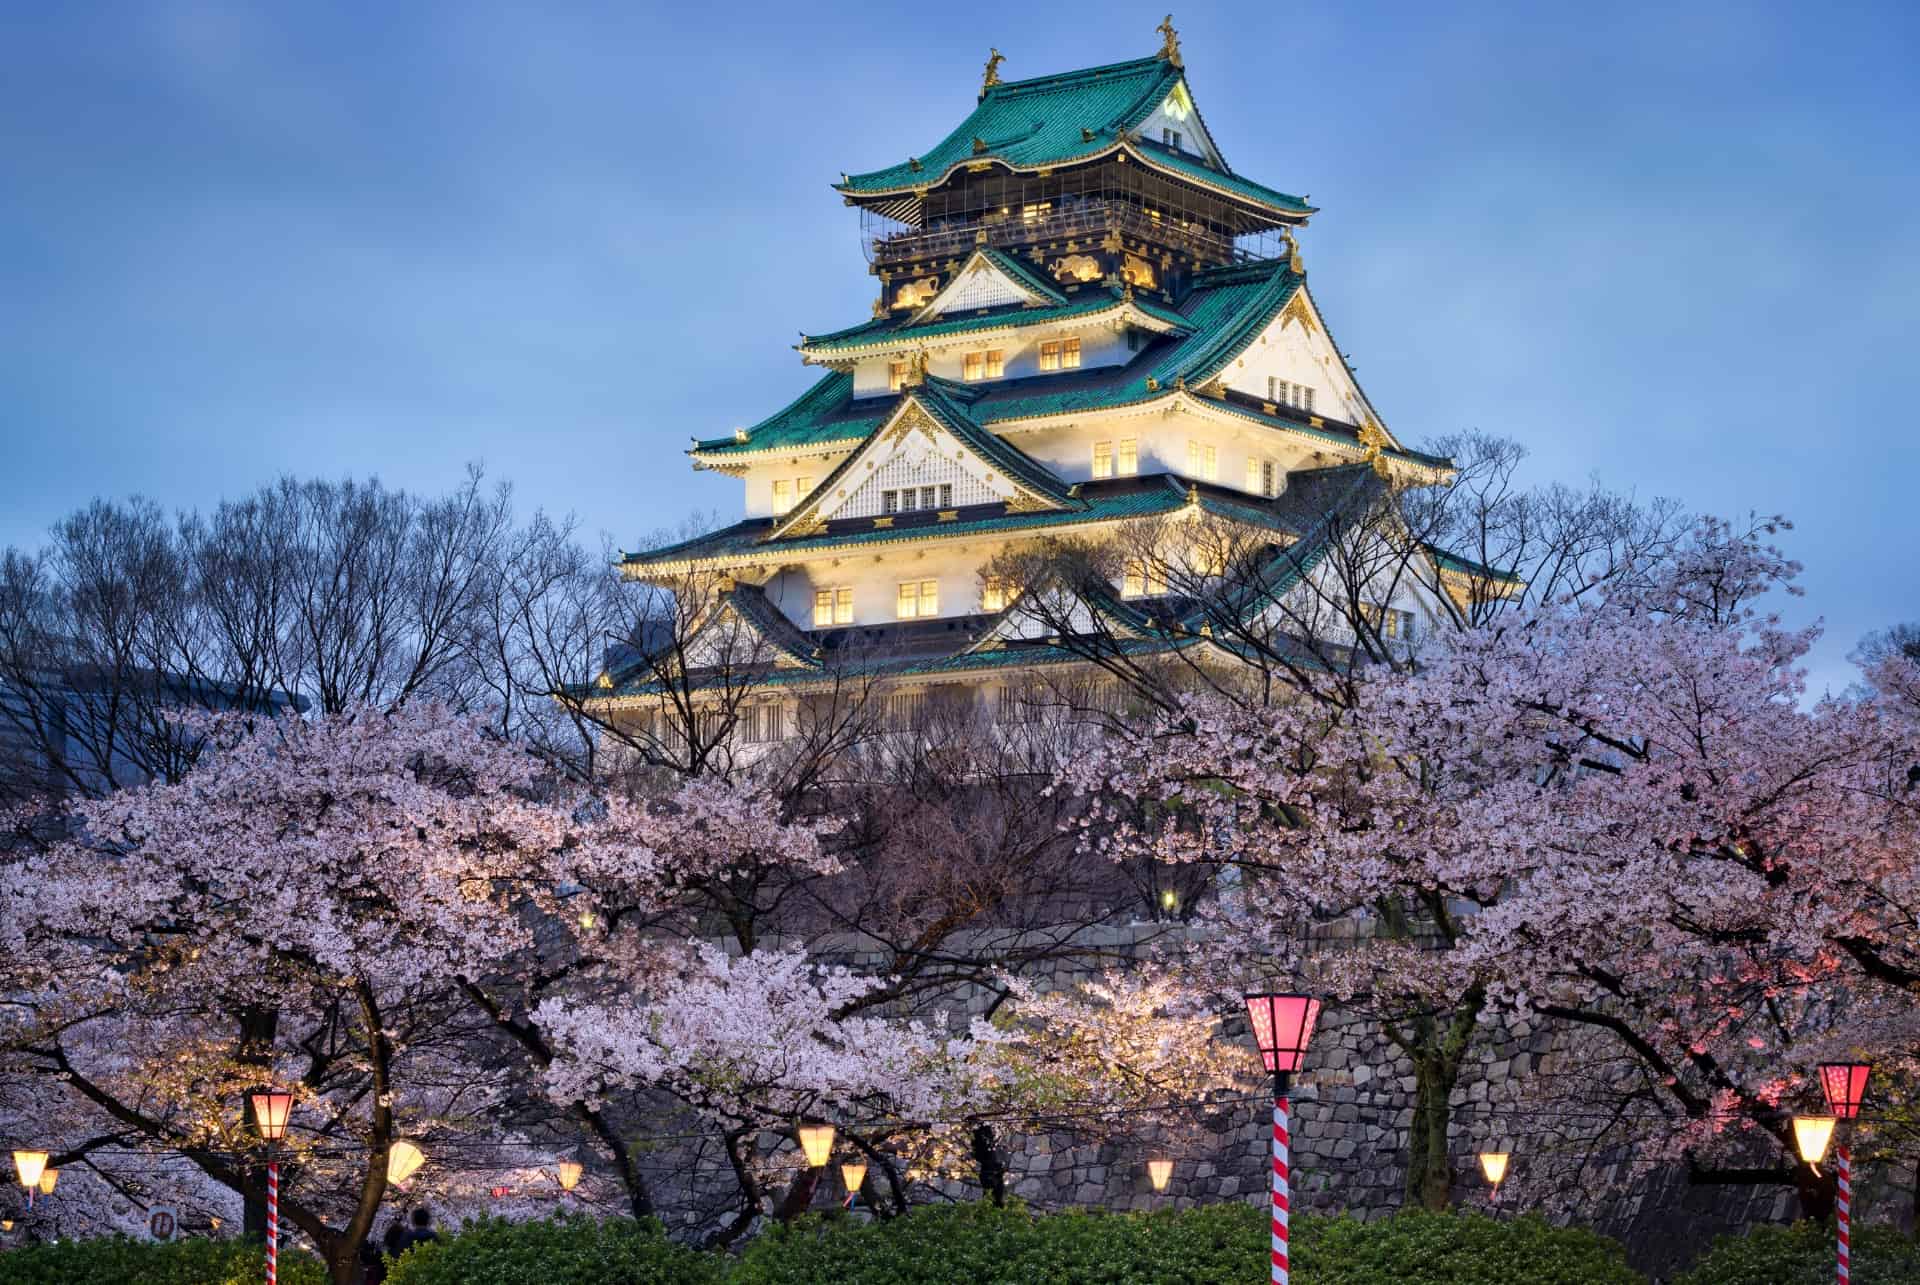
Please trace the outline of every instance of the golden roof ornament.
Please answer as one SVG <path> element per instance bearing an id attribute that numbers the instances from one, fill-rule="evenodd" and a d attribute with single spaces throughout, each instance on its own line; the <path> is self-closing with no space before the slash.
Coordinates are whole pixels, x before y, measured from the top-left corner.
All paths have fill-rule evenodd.
<path id="1" fill-rule="evenodd" d="M 999 66 L 1004 61 L 1004 57 L 997 48 L 990 48 L 990 56 L 985 65 L 981 94 L 983 98 L 989 89 L 1003 82 L 999 73 Z"/>
<path id="2" fill-rule="evenodd" d="M 1390 478 L 1390 467 L 1384 453 L 1390 442 L 1383 427 L 1370 414 L 1358 430 L 1358 440 L 1365 449 L 1364 461 L 1382 478 Z"/>
<path id="3" fill-rule="evenodd" d="M 1168 13 L 1156 30 L 1163 38 L 1163 46 L 1156 56 L 1167 61 L 1175 68 L 1183 68 L 1183 62 L 1180 50 L 1178 35 L 1172 23 L 1172 15 Z"/>
<path id="4" fill-rule="evenodd" d="M 1303 262 L 1292 229 L 1284 226 L 1281 230 L 1281 234 L 1288 256 L 1288 266 L 1291 272 L 1300 276 L 1305 276 Z"/>

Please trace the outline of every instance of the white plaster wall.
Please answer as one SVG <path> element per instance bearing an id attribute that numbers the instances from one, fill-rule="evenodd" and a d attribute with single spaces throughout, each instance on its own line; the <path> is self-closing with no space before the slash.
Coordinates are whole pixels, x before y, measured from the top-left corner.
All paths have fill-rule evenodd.
<path id="1" fill-rule="evenodd" d="M 762 518 L 773 514 L 773 484 L 776 479 L 792 481 L 801 476 L 810 476 L 817 487 L 851 452 L 842 450 L 830 454 L 788 457 L 749 465 L 743 480 L 744 501 L 743 517 Z M 804 499 L 803 495 L 795 497 L 795 502 Z"/>
<path id="2" fill-rule="evenodd" d="M 1297 320 L 1283 317 L 1276 319 L 1227 371 L 1228 387 L 1257 399 L 1266 400 L 1270 377 L 1315 388 L 1314 414 L 1351 423 L 1363 423 L 1366 417 L 1365 406 L 1355 385 L 1317 318 L 1311 333 Z"/>
<path id="3" fill-rule="evenodd" d="M 1150 411 L 1087 416 L 1055 427 L 1008 432 L 1006 439 L 1069 482 L 1092 480 L 1093 443 L 1097 441 L 1117 441 L 1130 436 L 1137 439 L 1138 475 L 1165 474 L 1188 476 L 1188 440 L 1214 444 L 1217 464 L 1215 483 L 1235 489 L 1245 489 L 1247 459 L 1272 458 L 1282 473 L 1311 465 L 1312 448 L 1282 431 L 1243 421 L 1226 421 L 1189 413 L 1170 415 L 1158 408 Z"/>
<path id="4" fill-rule="evenodd" d="M 942 617 L 980 614 L 981 569 L 1004 545 L 996 541 L 966 540 L 951 546 L 905 546 L 782 568 L 763 587 L 768 598 L 802 629 L 811 630 L 813 595 L 816 589 L 847 585 L 854 590 L 854 626 L 896 623 L 897 585 L 906 580 L 935 579 L 939 584 L 939 610 Z"/>
<path id="5" fill-rule="evenodd" d="M 1105 321 L 1081 326 L 1063 325 L 987 333 L 944 342 L 929 348 L 928 370 L 935 375 L 961 382 L 964 375 L 964 353 L 998 348 L 1006 355 L 1001 380 L 1055 373 L 1039 371 L 1040 344 L 1045 341 L 1078 336 L 1082 343 L 1081 369 L 1121 366 L 1137 354 L 1129 349 L 1123 333 Z M 903 359 L 899 352 L 888 356 L 861 359 L 854 370 L 854 397 L 888 395 L 889 363 Z"/>

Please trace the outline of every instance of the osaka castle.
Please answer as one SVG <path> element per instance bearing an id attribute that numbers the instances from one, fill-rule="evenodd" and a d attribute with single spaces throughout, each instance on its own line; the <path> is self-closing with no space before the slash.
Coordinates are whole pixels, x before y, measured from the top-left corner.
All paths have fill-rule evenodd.
<path id="1" fill-rule="evenodd" d="M 988 570 L 1048 542 L 1116 543 L 1201 518 L 1239 533 L 1268 592 L 1240 595 L 1241 611 L 1262 612 L 1312 567 L 1340 507 L 1449 480 L 1450 462 L 1404 447 L 1348 369 L 1312 291 L 1294 237 L 1316 208 L 1235 171 L 1204 121 L 1169 21 L 1154 56 L 1028 79 L 1003 80 L 996 50 L 973 108 L 948 135 L 883 168 L 843 175 L 835 190 L 861 213 L 876 296 L 869 319 L 802 335 L 798 356 L 820 373 L 792 402 L 756 423 L 692 444 L 691 465 L 740 480 L 744 517 L 699 538 L 622 556 L 621 571 L 682 596 L 696 579 L 713 585 L 680 657 L 685 691 L 753 684 L 755 704 L 738 714 L 744 741 L 791 737 L 806 697 L 856 672 L 885 682 L 893 709 L 927 696 L 988 705 L 1043 670 L 1087 665 L 1088 652 L 1024 596 L 1050 591 Z M 1116 558 L 1087 625 L 1138 654 L 1229 645 L 1150 558 Z M 1363 609 L 1403 638 L 1427 626 L 1438 594 L 1460 593 L 1475 567 L 1434 551 L 1432 579 L 1409 578 Z M 676 679 L 635 651 L 599 675 L 595 703 L 643 713 Z"/>

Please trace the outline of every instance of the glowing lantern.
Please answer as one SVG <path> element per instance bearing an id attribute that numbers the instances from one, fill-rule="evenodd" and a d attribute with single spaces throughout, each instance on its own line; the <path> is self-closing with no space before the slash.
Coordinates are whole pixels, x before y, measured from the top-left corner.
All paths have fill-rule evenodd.
<path id="1" fill-rule="evenodd" d="M 14 1227 L 14 1220 L 10 1219 L 0 1219 L 0 1233 L 11 1233 Z"/>
<path id="2" fill-rule="evenodd" d="M 1507 1172 L 1510 1156 L 1504 1152 L 1481 1152 L 1478 1157 L 1483 1173 L 1490 1185 L 1497 1189 Z"/>
<path id="3" fill-rule="evenodd" d="M 12 1153 L 20 1185 L 24 1188 L 34 1188 L 38 1186 L 50 1156 L 46 1151 L 32 1150 L 16 1150 Z"/>
<path id="4" fill-rule="evenodd" d="M 799 1142 L 810 1166 L 816 1168 L 824 1167 L 829 1161 L 835 1136 L 835 1127 L 831 1125 L 805 1125 L 798 1129 Z"/>
<path id="5" fill-rule="evenodd" d="M 1821 1086 L 1832 1114 L 1839 1120 L 1852 1120 L 1858 1117 L 1871 1067 L 1865 1063 L 1821 1063 L 1818 1068 Z"/>
<path id="6" fill-rule="evenodd" d="M 393 1143 L 389 1151 L 388 1172 L 387 1176 L 389 1184 L 398 1185 L 403 1183 L 422 1167 L 425 1159 L 424 1153 L 413 1143 L 403 1139 Z"/>
<path id="7" fill-rule="evenodd" d="M 1164 1192 L 1168 1187 L 1173 1169 L 1173 1160 L 1165 1158 L 1154 1158 L 1147 1161 L 1147 1168 L 1151 1183 L 1156 1192 Z"/>
<path id="8" fill-rule="evenodd" d="M 1277 1075 L 1299 1071 L 1321 1008 L 1320 1001 L 1309 996 L 1263 993 L 1245 996 L 1254 1040 L 1262 1055 L 1265 1068 Z"/>
<path id="9" fill-rule="evenodd" d="M 1829 1146 L 1837 1121 L 1833 1116 L 1796 1116 L 1792 1117 L 1796 1145 L 1801 1159 L 1816 1171 Z"/>
<path id="10" fill-rule="evenodd" d="M 282 1140 L 287 1130 L 293 1097 L 292 1093 L 279 1091 L 251 1093 L 250 1098 L 256 1126 L 264 1139 L 270 1142 Z"/>
<path id="11" fill-rule="evenodd" d="M 869 1166 L 864 1162 L 857 1161 L 844 1163 L 839 1167 L 848 1193 L 857 1193 L 864 1181 Z"/>
<path id="12" fill-rule="evenodd" d="M 39 1192 L 43 1195 L 52 1195 L 56 1187 L 60 1171 L 56 1168 L 46 1167 L 41 1174 L 37 1184 Z"/>
<path id="13" fill-rule="evenodd" d="M 580 1163 L 572 1161 L 561 1161 L 556 1166 L 557 1180 L 565 1192 L 571 1192 L 578 1184 L 583 1174 L 583 1167 Z"/>

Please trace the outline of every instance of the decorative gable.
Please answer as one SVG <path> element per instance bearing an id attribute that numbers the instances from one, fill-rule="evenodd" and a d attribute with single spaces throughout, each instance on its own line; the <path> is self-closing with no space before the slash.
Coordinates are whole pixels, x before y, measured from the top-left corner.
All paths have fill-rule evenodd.
<path id="1" fill-rule="evenodd" d="M 792 513 L 769 533 L 770 538 L 813 533 L 834 519 L 872 517 L 884 521 L 888 513 L 888 491 L 893 491 L 896 511 L 1004 503 L 1017 511 L 1068 507 L 1064 485 L 1036 463 L 967 418 L 947 398 L 924 388 L 903 397 L 895 412 Z M 910 486 L 915 489 L 913 504 L 900 503 L 900 493 Z M 932 505 L 920 502 L 930 488 Z"/>
<path id="2" fill-rule="evenodd" d="M 1307 288 L 1302 284 L 1250 345 L 1223 372 L 1227 387 L 1256 400 L 1351 424 L 1378 425 L 1379 419 L 1332 340 Z M 1398 448 L 1399 444 L 1388 435 L 1385 445 Z"/>
<path id="3" fill-rule="evenodd" d="M 1137 127 L 1142 137 L 1177 151 L 1199 158 L 1216 167 L 1223 167 L 1223 161 L 1196 109 L 1183 77 L 1176 83 L 1157 109 Z"/>
<path id="4" fill-rule="evenodd" d="M 778 669 L 815 667 L 810 643 L 751 586 L 738 585 L 724 594 L 692 632 L 684 651 L 684 664 L 692 670 L 715 669 L 733 672 L 751 671 L 770 666 Z"/>
<path id="5" fill-rule="evenodd" d="M 1065 302 L 1065 296 L 1033 277 L 1016 263 L 997 253 L 985 250 L 976 250 L 945 287 L 906 324 L 918 325 L 943 316 L 1011 306 L 1047 306 Z"/>

